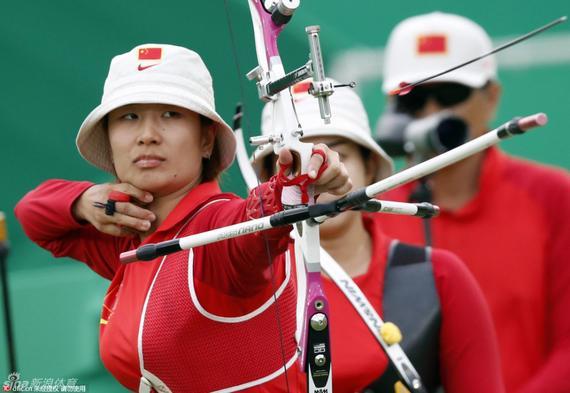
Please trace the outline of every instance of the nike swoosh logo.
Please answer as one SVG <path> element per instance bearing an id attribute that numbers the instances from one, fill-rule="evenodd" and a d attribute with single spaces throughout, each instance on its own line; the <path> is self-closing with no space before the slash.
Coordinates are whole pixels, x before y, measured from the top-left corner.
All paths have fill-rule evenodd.
<path id="1" fill-rule="evenodd" d="M 142 66 L 140 63 L 138 66 L 138 70 L 141 71 L 145 70 L 146 69 L 154 66 L 158 64 L 153 64 L 146 66 Z"/>

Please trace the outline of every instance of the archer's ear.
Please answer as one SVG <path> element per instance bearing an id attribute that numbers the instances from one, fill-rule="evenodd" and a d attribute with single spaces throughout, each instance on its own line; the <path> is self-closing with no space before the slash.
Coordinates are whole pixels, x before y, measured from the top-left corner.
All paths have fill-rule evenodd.
<path id="1" fill-rule="evenodd" d="M 207 124 L 202 126 L 202 135 L 201 148 L 203 157 L 210 157 L 213 151 L 215 142 L 215 124 Z"/>

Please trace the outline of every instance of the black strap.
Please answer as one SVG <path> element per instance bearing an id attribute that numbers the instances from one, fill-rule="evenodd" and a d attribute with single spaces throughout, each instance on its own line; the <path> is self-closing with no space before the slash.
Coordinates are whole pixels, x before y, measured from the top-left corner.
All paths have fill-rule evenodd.
<path id="1" fill-rule="evenodd" d="M 388 257 L 387 268 L 389 269 L 395 266 L 401 266 L 426 262 L 431 262 L 431 250 L 424 247 L 417 246 L 395 241 L 391 245 Z"/>
<path id="2" fill-rule="evenodd" d="M 440 303 L 434 280 L 431 258 L 431 248 L 414 246 L 394 241 L 391 246 L 386 271 L 383 292 L 383 320 L 395 323 L 403 333 L 403 339 L 401 346 L 422 378 L 424 384 L 429 392 L 434 392 L 440 384 L 439 369 L 439 335 L 441 323 Z M 376 381 L 363 391 L 367 393 L 376 393 L 394 392 L 394 385 L 398 380 L 398 375 L 391 363 L 385 373 Z"/>

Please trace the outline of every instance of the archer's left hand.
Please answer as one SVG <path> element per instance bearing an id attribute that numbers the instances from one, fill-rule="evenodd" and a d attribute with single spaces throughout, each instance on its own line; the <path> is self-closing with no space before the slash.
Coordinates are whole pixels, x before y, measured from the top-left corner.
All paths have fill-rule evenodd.
<path id="1" fill-rule="evenodd" d="M 309 178 L 314 180 L 315 194 L 329 193 L 335 195 L 342 196 L 349 192 L 352 187 L 352 183 L 349 177 L 348 172 L 343 163 L 340 161 L 339 154 L 329 148 L 324 144 L 314 144 L 313 153 L 310 159 L 307 172 Z M 278 163 L 280 167 L 291 167 L 293 162 L 293 154 L 287 149 L 282 149 L 279 154 Z"/>

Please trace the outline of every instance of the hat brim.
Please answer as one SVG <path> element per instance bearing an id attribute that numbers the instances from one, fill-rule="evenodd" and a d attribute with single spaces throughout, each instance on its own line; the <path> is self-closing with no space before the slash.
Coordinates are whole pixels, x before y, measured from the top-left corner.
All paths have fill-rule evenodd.
<path id="1" fill-rule="evenodd" d="M 113 100 L 109 100 L 95 108 L 86 118 L 82 124 L 77 135 L 76 144 L 81 156 L 96 167 L 113 174 L 115 173 L 108 136 L 102 121 L 107 114 L 120 107 L 131 104 L 162 104 L 173 105 L 187 109 L 202 115 L 214 121 L 215 133 L 220 155 L 220 171 L 228 168 L 235 158 L 236 144 L 234 133 L 217 112 L 211 110 L 206 102 L 201 100 L 198 96 L 190 98 L 185 91 L 171 87 L 167 93 L 162 87 L 149 84 L 139 89 L 134 89 L 130 94 L 121 96 Z"/>
<path id="2" fill-rule="evenodd" d="M 453 82 L 465 85 L 474 88 L 479 88 L 484 86 L 489 80 L 489 75 L 477 74 L 466 72 L 460 72 L 463 70 L 457 70 L 433 79 L 428 82 L 432 83 L 443 82 Z M 410 74 L 402 76 L 400 80 L 386 79 L 384 80 L 382 88 L 384 93 L 388 93 L 393 90 L 399 87 L 401 82 L 410 83 L 414 83 L 429 76 L 421 73 Z"/>

